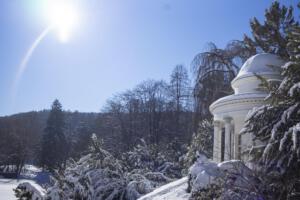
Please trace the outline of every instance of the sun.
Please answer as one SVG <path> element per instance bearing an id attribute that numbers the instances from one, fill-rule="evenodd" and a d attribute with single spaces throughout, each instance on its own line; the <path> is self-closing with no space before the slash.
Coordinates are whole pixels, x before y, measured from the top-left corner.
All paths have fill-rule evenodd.
<path id="1" fill-rule="evenodd" d="M 52 0 L 50 1 L 49 1 L 46 7 L 46 13 L 45 13 L 48 20 L 49 20 L 50 26 L 58 32 L 59 39 L 63 42 L 69 41 L 68 40 L 70 36 L 70 35 L 73 30 L 77 25 L 79 19 L 78 14 L 79 16 L 78 10 L 74 3 L 74 1 L 68 0 L 70 1 L 58 0 Z"/>

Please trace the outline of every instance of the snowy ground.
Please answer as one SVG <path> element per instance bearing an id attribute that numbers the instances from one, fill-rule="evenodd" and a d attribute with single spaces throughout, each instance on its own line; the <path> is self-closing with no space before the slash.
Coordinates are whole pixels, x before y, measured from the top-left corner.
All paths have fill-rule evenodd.
<path id="1" fill-rule="evenodd" d="M 30 183 L 38 188 L 40 188 L 40 187 L 35 181 L 23 179 L 18 180 L 14 179 L 0 179 L 0 200 L 14 200 L 17 198 L 14 196 L 14 192 L 13 189 L 17 187 L 20 183 L 26 182 L 30 182 Z"/>
<path id="2" fill-rule="evenodd" d="M 42 190 L 40 184 L 44 184 L 48 182 L 49 180 L 49 174 L 42 172 L 42 170 L 31 165 L 26 165 L 24 170 L 21 175 L 20 179 L 10 179 L 0 178 L 0 200 L 14 200 L 17 198 L 14 196 L 14 192 L 13 189 L 17 187 L 20 183 L 27 182 L 31 183 L 31 184 L 37 188 L 37 189 Z"/>
<path id="3" fill-rule="evenodd" d="M 187 186 L 188 188 L 187 179 L 188 181 L 187 177 L 185 177 L 178 180 L 165 185 L 142 197 L 138 200 L 188 200 L 190 196 L 190 194 L 186 192 Z"/>

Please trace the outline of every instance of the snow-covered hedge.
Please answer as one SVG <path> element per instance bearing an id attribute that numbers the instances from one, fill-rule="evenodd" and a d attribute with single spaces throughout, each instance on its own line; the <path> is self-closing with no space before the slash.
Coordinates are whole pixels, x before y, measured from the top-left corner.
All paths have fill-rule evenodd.
<path id="1" fill-rule="evenodd" d="M 18 197 L 39 197 L 35 200 L 67 200 L 71 199 L 102 200 L 135 200 L 144 195 L 152 191 L 156 188 L 174 180 L 165 175 L 174 173 L 173 172 L 176 168 L 172 163 L 164 162 L 158 167 L 159 171 L 151 171 L 152 168 L 143 169 L 142 167 L 144 162 L 149 163 L 148 167 L 153 165 L 154 161 L 147 156 L 149 156 L 147 146 L 141 146 L 135 152 L 129 153 L 131 160 L 130 160 L 134 165 L 137 164 L 137 169 L 129 171 L 122 161 L 117 159 L 108 152 L 101 148 L 101 144 L 95 135 L 93 135 L 91 149 L 90 153 L 82 157 L 79 161 L 68 160 L 65 170 L 57 171 L 53 177 L 51 186 L 47 190 L 46 195 L 42 196 L 39 193 L 28 186 L 20 185 L 18 187 Z"/>
<path id="2" fill-rule="evenodd" d="M 265 189 L 263 182 L 256 173 L 245 165 L 242 161 L 238 160 L 234 160 L 222 162 L 218 164 L 209 160 L 204 156 L 202 155 L 189 170 L 189 190 L 192 194 L 192 199 L 197 200 L 203 198 L 204 196 L 213 198 L 228 199 L 258 199 L 262 197 L 264 193 Z"/>
<path id="3" fill-rule="evenodd" d="M 32 184 L 28 182 L 24 182 L 20 184 L 19 184 L 17 188 L 15 189 L 14 189 L 16 197 L 19 199 L 26 200 L 43 200 L 45 196 L 46 192 L 45 190 L 36 184 Z"/>

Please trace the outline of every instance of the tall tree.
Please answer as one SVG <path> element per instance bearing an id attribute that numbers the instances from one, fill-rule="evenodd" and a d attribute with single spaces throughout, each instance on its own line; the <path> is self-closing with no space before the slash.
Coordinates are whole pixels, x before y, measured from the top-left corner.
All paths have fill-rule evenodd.
<path id="1" fill-rule="evenodd" d="M 232 93 L 233 91 L 230 84 L 232 79 L 236 76 L 242 63 L 243 63 L 252 55 L 256 53 L 256 48 L 250 48 L 242 41 L 235 40 L 228 43 L 224 49 L 220 49 L 213 43 L 208 43 L 208 50 L 199 54 L 195 56 L 192 63 L 195 79 L 194 93 L 195 105 L 195 110 L 196 114 L 195 119 L 195 128 L 196 128 L 200 119 L 210 118 L 211 116 L 208 108 L 211 103 L 219 98 L 227 95 Z"/>
<path id="2" fill-rule="evenodd" d="M 188 135 L 187 132 L 192 131 L 187 129 L 191 128 L 188 126 L 192 120 L 192 118 L 189 118 L 186 114 L 186 113 L 191 111 L 192 110 L 191 95 L 190 86 L 190 82 L 187 69 L 182 65 L 177 65 L 173 70 L 171 75 L 170 77 L 169 90 L 170 96 L 171 110 L 173 114 L 170 118 L 173 117 L 172 122 L 173 126 L 172 130 L 172 137 L 182 138 L 183 135 Z"/>
<path id="3" fill-rule="evenodd" d="M 293 7 L 287 7 L 283 5 L 281 6 L 278 1 L 274 1 L 270 7 L 270 8 L 266 9 L 265 14 L 265 19 L 263 23 L 260 23 L 257 18 L 253 18 L 250 22 L 250 26 L 252 30 L 252 38 L 246 35 L 244 37 L 244 42 L 247 47 L 251 49 L 255 49 L 259 52 L 264 52 L 276 54 L 283 58 L 288 58 L 289 56 L 287 48 L 288 40 L 288 34 L 291 30 L 292 26 L 298 23 L 294 20 L 293 11 Z"/>
<path id="4" fill-rule="evenodd" d="M 66 138 L 64 134 L 64 128 L 65 124 L 64 120 L 64 116 L 61 103 L 57 100 L 55 100 L 52 105 L 52 107 L 47 121 L 47 125 L 44 131 L 45 132 L 42 139 L 41 162 L 41 164 L 51 170 L 56 169 L 61 169 L 65 164 L 67 158 L 68 152 L 68 144 Z"/>
<path id="5" fill-rule="evenodd" d="M 177 113 L 181 112 L 182 110 L 187 108 L 188 104 L 188 100 L 190 96 L 190 91 L 189 93 L 190 85 L 190 81 L 188 75 L 187 69 L 182 65 L 177 65 L 173 70 L 170 80 L 170 90 L 171 96 L 173 100 L 175 103 L 175 109 Z"/>
<path id="6" fill-rule="evenodd" d="M 248 119 L 243 132 L 245 134 L 251 134 L 254 136 L 253 141 L 254 146 L 250 152 L 254 162 L 261 164 L 265 176 L 269 178 L 276 199 L 298 199 L 300 195 L 300 136 L 300 55 L 300 27 L 297 23 L 289 28 L 291 30 L 287 34 L 287 47 L 286 51 L 290 60 L 282 67 L 283 82 L 277 87 L 271 87 L 268 85 L 271 90 L 269 96 L 271 103 L 254 110 Z"/>

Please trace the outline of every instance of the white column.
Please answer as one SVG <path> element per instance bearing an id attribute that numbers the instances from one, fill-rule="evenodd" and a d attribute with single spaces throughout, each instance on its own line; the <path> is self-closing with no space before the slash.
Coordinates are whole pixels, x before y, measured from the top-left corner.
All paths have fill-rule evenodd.
<path id="1" fill-rule="evenodd" d="M 237 160 L 241 159 L 240 150 L 241 152 L 241 145 L 242 145 L 240 140 L 241 140 L 240 132 L 243 127 L 244 123 L 244 117 L 242 116 L 237 116 L 239 117 L 235 117 L 234 125 L 234 127 L 235 125 L 234 130 L 235 128 L 234 133 L 235 131 L 234 136 L 234 159 L 238 159 Z"/>
<path id="2" fill-rule="evenodd" d="M 240 159 L 240 157 L 239 152 L 240 154 L 239 149 L 239 133 L 234 133 L 234 159 Z"/>
<path id="3" fill-rule="evenodd" d="M 226 117 L 224 118 L 225 126 L 225 147 L 224 158 L 225 162 L 226 160 L 230 160 L 231 158 L 231 122 L 232 118 L 228 117 Z"/>
<path id="4" fill-rule="evenodd" d="M 221 125 L 220 127 L 221 123 L 218 121 L 214 121 L 214 136 L 213 153 L 213 160 L 217 162 L 220 162 L 221 160 Z"/>

